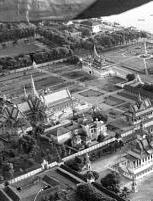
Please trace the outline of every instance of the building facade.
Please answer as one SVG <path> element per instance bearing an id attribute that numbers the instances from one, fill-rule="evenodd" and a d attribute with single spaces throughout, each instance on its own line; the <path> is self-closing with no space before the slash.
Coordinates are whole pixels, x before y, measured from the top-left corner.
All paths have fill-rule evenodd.
<path id="1" fill-rule="evenodd" d="M 153 140 L 148 137 L 148 133 L 146 131 L 142 130 L 141 130 L 137 136 L 137 139 L 132 143 L 131 148 L 120 160 L 120 162 L 115 165 L 114 164 L 114 169 L 115 169 L 124 176 L 130 179 L 131 180 L 136 179 L 134 180 L 139 179 L 147 175 L 152 172 L 153 172 Z"/>
<path id="2" fill-rule="evenodd" d="M 139 124 L 142 122 L 147 121 L 149 121 L 153 123 L 153 107 L 151 102 L 149 98 L 145 98 L 143 99 L 139 93 L 139 95 L 137 101 L 136 100 L 135 104 L 131 104 L 128 111 L 125 114 L 126 117 L 128 122 L 134 125 Z"/>

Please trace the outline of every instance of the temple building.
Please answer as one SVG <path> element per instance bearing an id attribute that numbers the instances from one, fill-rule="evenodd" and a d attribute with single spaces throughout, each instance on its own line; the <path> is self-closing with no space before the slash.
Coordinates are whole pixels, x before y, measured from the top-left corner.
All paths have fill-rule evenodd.
<path id="1" fill-rule="evenodd" d="M 131 148 L 120 160 L 113 168 L 124 176 L 130 179 L 131 180 L 133 180 L 133 178 L 136 180 L 145 176 L 152 172 L 153 172 L 153 142 L 151 137 L 149 137 L 149 133 L 144 130 L 145 129 L 140 129 L 139 134 L 138 132 L 137 139 L 131 144 Z"/>
<path id="2" fill-rule="evenodd" d="M 150 99 L 147 98 L 143 99 L 139 93 L 139 95 L 137 101 L 136 100 L 135 104 L 131 104 L 128 111 L 124 113 L 126 117 L 128 122 L 134 125 L 139 124 L 142 122 L 149 121 L 147 122 L 152 122 L 153 125 L 153 107 L 151 102 Z"/>
<path id="3" fill-rule="evenodd" d="M 28 131 L 32 130 L 32 129 L 25 115 L 18 109 L 17 105 L 14 104 L 4 96 L 0 98 L 0 124 L 1 132 L 0 132 L 3 136 L 3 134 L 7 134 L 10 136 L 16 134 L 21 135 L 26 133 L 26 131 Z"/>
<path id="4" fill-rule="evenodd" d="M 70 93 L 68 89 L 64 89 L 53 93 L 43 94 L 39 95 L 36 89 L 34 81 L 32 77 L 31 75 L 31 79 L 32 91 L 28 96 L 25 90 L 25 101 L 19 104 L 18 105 L 19 110 L 27 116 L 32 116 L 33 120 L 36 116 L 36 118 L 40 117 L 37 121 L 41 120 L 41 116 L 42 118 L 42 120 L 49 122 L 51 117 L 56 116 L 57 114 L 57 118 L 61 113 L 63 113 L 68 109 L 72 110 L 73 105 L 73 101 Z"/>
<path id="5" fill-rule="evenodd" d="M 82 69 L 86 72 L 92 75 L 99 77 L 104 77 L 109 76 L 114 74 L 114 73 L 110 67 L 109 66 L 109 62 L 108 64 L 104 56 L 102 56 L 98 54 L 95 45 L 94 47 L 93 56 L 89 56 L 83 59 L 80 59 L 82 63 Z"/>

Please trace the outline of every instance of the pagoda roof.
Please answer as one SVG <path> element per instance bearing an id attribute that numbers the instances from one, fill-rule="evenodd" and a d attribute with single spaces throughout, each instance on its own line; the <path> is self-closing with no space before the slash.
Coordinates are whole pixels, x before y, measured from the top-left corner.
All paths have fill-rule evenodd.
<path id="1" fill-rule="evenodd" d="M 56 105 L 61 103 L 67 100 L 70 100 L 71 98 L 70 92 L 66 89 L 62 90 L 52 93 L 45 95 L 44 96 L 44 101 L 46 105 Z M 30 109 L 29 105 L 27 101 L 23 102 L 19 104 L 18 105 L 19 110 L 24 113 L 29 111 Z"/>
<path id="2" fill-rule="evenodd" d="M 141 159 L 147 155 L 151 154 L 152 152 L 153 154 L 153 150 L 151 145 L 150 144 L 149 139 L 148 141 L 147 137 L 140 137 L 140 139 L 136 139 L 133 147 L 130 151 L 128 151 L 129 154 L 138 159 Z"/>
<path id="3" fill-rule="evenodd" d="M 135 104 L 131 104 L 130 107 L 130 111 L 136 113 L 137 116 L 141 115 L 147 112 L 148 111 L 149 111 L 153 110 L 153 108 L 150 100 L 147 98 L 143 100 L 140 98 L 139 97 Z"/>

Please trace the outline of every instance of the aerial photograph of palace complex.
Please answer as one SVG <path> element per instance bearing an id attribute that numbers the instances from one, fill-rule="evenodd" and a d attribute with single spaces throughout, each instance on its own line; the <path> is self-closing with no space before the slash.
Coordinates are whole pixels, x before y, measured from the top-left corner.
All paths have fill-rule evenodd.
<path id="1" fill-rule="evenodd" d="M 46 0 L 0 0 L 0 201 L 153 201 L 153 1 L 149 0 Z"/>

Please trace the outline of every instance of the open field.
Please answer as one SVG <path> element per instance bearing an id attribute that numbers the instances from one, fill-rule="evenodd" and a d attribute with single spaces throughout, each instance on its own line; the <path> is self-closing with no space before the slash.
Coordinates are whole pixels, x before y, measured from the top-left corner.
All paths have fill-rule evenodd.
<path id="1" fill-rule="evenodd" d="M 118 77 L 105 77 L 107 78 L 102 78 L 89 81 L 91 82 L 86 82 L 92 86 L 94 86 L 100 89 L 101 90 L 103 90 L 109 92 L 113 92 L 119 89 L 113 84 L 119 83 L 124 81 L 122 80 L 124 79 L 122 79 Z"/>
<path id="2" fill-rule="evenodd" d="M 85 72 L 81 70 L 82 71 L 78 70 L 74 70 L 76 71 L 69 71 L 61 75 L 63 76 L 71 79 L 79 80 L 81 82 L 89 81 L 90 80 L 94 80 L 94 77 Z M 67 69 L 65 70 L 67 71 Z"/>
<path id="3" fill-rule="evenodd" d="M 13 46 L 13 45 L 8 46 L 4 48 L 1 48 L 0 51 L 0 58 L 3 57 L 10 56 L 14 56 L 22 54 L 27 54 L 33 52 L 35 52 L 42 49 L 46 49 L 46 45 L 45 47 L 42 43 L 40 43 L 37 41 L 33 41 L 29 43 L 24 43 L 24 42 L 17 44 Z"/>
<path id="4" fill-rule="evenodd" d="M 144 45 L 143 43 L 139 43 L 137 44 L 128 46 L 128 47 L 119 48 L 119 49 L 112 51 L 114 50 L 109 51 L 104 53 L 105 57 L 110 61 L 114 63 L 124 67 L 125 68 L 135 69 L 135 70 L 139 72 L 144 73 L 144 64 L 143 59 L 139 56 L 142 55 L 145 53 Z M 148 67 L 150 73 L 152 73 L 153 71 L 153 60 L 151 59 L 146 59 L 147 63 L 147 67 Z M 148 44 L 147 47 L 148 52 L 151 56 L 153 53 L 153 44 Z"/>

